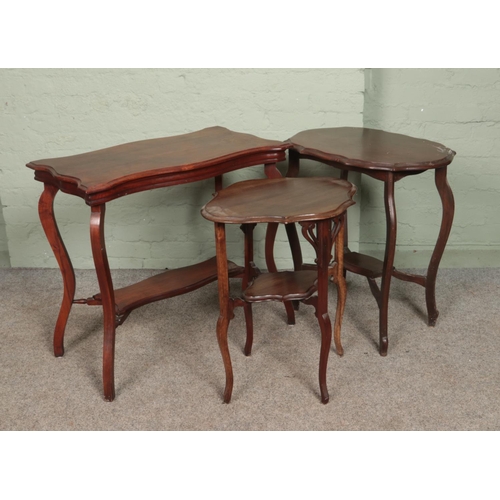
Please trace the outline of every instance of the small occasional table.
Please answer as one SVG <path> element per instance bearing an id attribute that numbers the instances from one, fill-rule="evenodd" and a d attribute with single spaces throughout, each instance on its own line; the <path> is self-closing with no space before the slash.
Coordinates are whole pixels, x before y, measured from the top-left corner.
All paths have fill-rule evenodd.
<path id="1" fill-rule="evenodd" d="M 246 355 L 250 355 L 253 340 L 252 303 L 274 300 L 286 303 L 300 302 L 314 305 L 321 332 L 321 346 L 319 368 L 319 382 L 322 402 L 326 404 L 329 400 L 326 379 L 326 372 L 331 340 L 331 324 L 328 312 L 328 282 L 331 275 L 338 291 L 334 338 L 337 354 L 342 355 L 340 332 L 346 294 L 345 278 L 343 272 L 343 248 L 345 212 L 354 202 L 352 198 L 356 190 L 352 184 L 344 180 L 319 178 L 288 178 L 262 179 L 238 182 L 219 192 L 202 210 L 202 216 L 215 223 L 215 230 L 220 314 L 217 325 L 217 336 L 226 372 L 226 383 L 223 401 L 230 403 L 233 385 L 233 374 L 227 339 L 228 326 L 235 306 L 243 306 L 247 328 Z M 297 222 L 301 225 L 304 237 L 311 243 L 317 254 L 317 267 L 313 270 L 303 270 L 261 273 L 253 264 L 253 229 L 257 223 L 292 224 Z M 225 224 L 240 224 L 245 236 L 245 273 L 243 279 L 243 293 L 241 298 L 230 299 L 225 231 Z M 335 264 L 330 266 L 332 259 L 332 244 L 335 244 Z"/>
<path id="2" fill-rule="evenodd" d="M 115 331 L 134 309 L 148 303 L 189 292 L 217 279 L 216 258 L 184 268 L 168 270 L 138 283 L 119 289 L 114 289 L 106 251 L 104 225 L 106 203 L 129 194 L 211 178 L 215 178 L 215 191 L 222 189 L 222 174 L 249 166 L 263 165 L 267 177 L 280 177 L 276 164 L 286 159 L 287 143 L 259 138 L 252 135 L 233 132 L 223 127 L 212 127 L 192 133 L 170 137 L 139 141 L 77 155 L 29 162 L 27 166 L 35 171 L 35 179 L 43 183 L 44 188 L 39 201 L 39 216 L 46 235 L 60 267 L 64 285 L 64 294 L 54 333 L 54 352 L 57 357 L 64 355 L 63 338 L 72 304 L 102 305 L 104 320 L 103 373 L 104 398 L 110 402 L 115 398 L 114 370 Z M 82 198 L 90 208 L 90 234 L 92 251 L 100 292 L 91 298 L 75 299 L 75 276 L 74 269 L 58 228 L 54 214 L 54 198 L 59 191 Z M 231 262 L 227 264 L 230 276 L 242 276 L 242 269 Z"/>
<path id="3" fill-rule="evenodd" d="M 294 135 L 289 141 L 293 144 L 289 154 L 289 168 L 287 176 L 292 177 L 298 176 L 300 159 L 311 159 L 341 169 L 341 178 L 347 179 L 349 171 L 359 172 L 384 182 L 384 198 L 386 217 L 386 247 L 383 261 L 349 250 L 346 242 L 344 266 L 346 270 L 366 277 L 379 307 L 379 349 L 381 355 L 386 355 L 388 348 L 388 306 L 391 277 L 417 283 L 425 288 L 426 302 L 429 326 L 434 326 L 439 313 L 436 306 L 435 291 L 436 278 L 440 261 L 442 257 L 452 225 L 454 214 L 454 200 L 452 191 L 447 181 L 447 166 L 452 162 L 455 152 L 438 143 L 416 138 L 369 128 L 340 127 L 306 130 Z M 425 275 L 415 275 L 402 272 L 394 268 L 397 226 L 395 196 L 395 182 L 407 176 L 419 174 L 428 170 L 435 170 L 435 182 L 442 204 L 442 219 L 439 235 Z M 294 253 L 295 269 L 300 268 L 302 264 L 296 234 L 289 227 L 288 234 Z M 273 248 L 273 233 L 268 234 L 267 247 Z M 375 279 L 381 277 L 381 286 L 379 290 Z"/>

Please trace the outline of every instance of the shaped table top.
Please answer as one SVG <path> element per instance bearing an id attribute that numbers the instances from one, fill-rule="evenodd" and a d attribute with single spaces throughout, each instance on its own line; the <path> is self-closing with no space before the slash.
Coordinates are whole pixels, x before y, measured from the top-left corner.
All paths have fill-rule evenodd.
<path id="1" fill-rule="evenodd" d="M 321 220 L 328 219 L 339 215 L 356 202 L 352 200 L 357 188 L 348 181 L 332 178 L 313 177 L 311 178 L 293 178 L 257 179 L 238 182 L 216 193 L 215 197 L 203 207 L 201 213 L 206 219 L 221 223 L 260 223 L 265 222 L 285 223 Z"/>
<path id="2" fill-rule="evenodd" d="M 342 165 L 356 167 L 360 169 L 398 172 L 405 171 L 421 171 L 439 167 L 449 164 L 455 155 L 454 151 L 438 143 L 405 135 L 387 132 L 375 129 L 350 127 L 338 127 L 306 130 L 298 133 L 288 140 L 292 143 L 292 148 L 304 156 L 321 161 L 336 163 Z"/>
<path id="3" fill-rule="evenodd" d="M 211 127 L 196 132 L 170 137 L 138 141 L 72 156 L 32 161 L 26 165 L 35 171 L 35 179 L 57 185 L 62 191 L 82 197 L 90 205 L 104 202 L 131 193 L 164 186 L 189 182 L 214 177 L 228 171 L 255 165 L 274 163 L 285 160 L 285 152 L 289 144 L 278 141 L 264 139 L 248 134 L 234 132 L 222 127 Z"/>

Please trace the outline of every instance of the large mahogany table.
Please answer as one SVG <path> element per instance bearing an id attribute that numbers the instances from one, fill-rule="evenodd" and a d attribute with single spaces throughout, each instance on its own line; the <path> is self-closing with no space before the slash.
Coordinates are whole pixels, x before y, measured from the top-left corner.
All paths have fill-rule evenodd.
<path id="1" fill-rule="evenodd" d="M 426 140 L 369 128 L 342 127 L 306 130 L 295 135 L 289 140 L 292 144 L 289 154 L 289 164 L 288 177 L 298 177 L 300 159 L 311 159 L 341 169 L 341 178 L 347 179 L 349 171 L 360 172 L 383 182 L 386 219 L 386 247 L 383 261 L 349 250 L 346 236 L 344 266 L 346 270 L 365 276 L 379 307 L 379 350 L 381 355 L 386 355 L 388 348 L 388 306 L 391 277 L 416 283 L 424 287 L 429 325 L 434 327 L 439 313 L 436 306 L 435 286 L 438 269 L 451 228 L 454 215 L 454 198 L 447 180 L 447 168 L 456 153 L 440 144 Z M 428 170 L 435 170 L 435 182 L 442 204 L 442 219 L 439 235 L 425 275 L 415 275 L 402 272 L 394 268 L 397 225 L 395 197 L 395 183 L 404 177 L 419 174 Z M 303 266 L 296 233 L 290 225 L 287 231 L 293 249 L 295 270 Z M 266 258 L 272 263 L 273 233 L 268 231 Z M 382 277 L 380 290 L 374 279 Z"/>
<path id="2" fill-rule="evenodd" d="M 64 354 L 63 337 L 72 304 L 102 305 L 104 320 L 103 373 L 104 398 L 110 402 L 115 398 L 114 365 L 115 331 L 125 320 L 132 310 L 145 304 L 191 291 L 217 279 L 216 258 L 184 268 L 168 270 L 138 283 L 119 289 L 114 289 L 105 246 L 104 221 L 106 203 L 132 193 L 211 178 L 215 178 L 215 191 L 222 189 L 222 174 L 245 167 L 263 165 L 267 176 L 273 178 L 282 176 L 276 168 L 277 162 L 285 160 L 288 144 L 239 133 L 220 127 L 211 127 L 197 132 L 171 137 L 139 141 L 68 157 L 32 161 L 26 165 L 35 171 L 35 179 L 43 183 L 44 188 L 39 201 L 39 215 L 46 235 L 60 267 L 64 284 L 64 295 L 54 333 L 54 354 L 59 357 Z M 75 275 L 71 261 L 60 234 L 54 214 L 54 199 L 59 190 L 70 195 L 81 197 L 90 208 L 90 234 L 92 251 L 100 292 L 91 298 L 75 299 Z M 229 261 L 228 267 L 230 276 L 242 276 L 242 268 Z"/>

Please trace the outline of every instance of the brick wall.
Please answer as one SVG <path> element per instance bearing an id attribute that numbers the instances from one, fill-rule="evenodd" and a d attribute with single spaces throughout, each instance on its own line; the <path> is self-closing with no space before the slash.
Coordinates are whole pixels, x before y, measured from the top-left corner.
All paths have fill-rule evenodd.
<path id="1" fill-rule="evenodd" d="M 271 69 L 113 70 L 48 70 L 2 69 L 0 73 L 0 192 L 12 267 L 58 267 L 39 223 L 36 205 L 43 186 L 33 180 L 33 172 L 24 166 L 29 161 L 44 158 L 71 155 L 135 140 L 180 134 L 215 125 L 274 139 L 286 139 L 302 129 L 345 125 L 363 126 L 364 71 L 360 69 L 276 70 Z M 201 207 L 211 196 L 214 186 L 210 180 L 198 183 L 136 194 L 108 203 L 106 217 L 106 239 L 111 268 L 149 268 L 176 267 L 202 260 L 214 254 L 213 227 L 198 214 Z M 60 229 L 76 268 L 93 268 L 89 237 L 89 210 L 82 200 L 59 193 L 54 204 Z M 277 264 L 290 268 L 289 251 L 281 230 L 277 244 Z M 230 228 L 228 250 L 233 255 L 242 255 L 241 236 L 238 228 Z M 261 166 L 228 174 L 228 181 L 263 175 Z M 354 207 L 350 222 L 350 235 L 356 247 L 359 231 L 359 209 Z M 261 240 L 257 246 L 257 262 L 262 266 L 263 246 Z M 324 172 L 331 176 L 331 169 L 314 166 L 315 173 Z M 262 240 L 263 233 L 261 229 L 255 235 Z"/>
<path id="2" fill-rule="evenodd" d="M 134 140 L 185 133 L 215 124 L 265 137 L 285 139 L 302 129 L 343 125 L 375 127 L 440 142 L 458 152 L 449 169 L 449 180 L 456 198 L 456 216 L 442 266 L 500 266 L 500 230 L 498 216 L 500 137 L 500 69 L 426 69 L 210 70 L 11 70 L 1 69 L 0 78 L 0 265 L 49 267 L 57 265 L 38 221 L 37 205 L 42 185 L 33 181 L 33 172 L 23 166 L 30 160 L 69 155 Z M 212 226 L 199 216 L 199 209 L 214 191 L 210 180 L 199 183 L 132 195 L 108 204 L 106 234 L 111 267 L 174 267 L 204 259 L 213 253 Z M 395 264 L 405 267 L 425 267 L 439 230 L 440 204 L 431 172 L 400 180 L 395 187 L 398 216 L 398 250 Z M 353 180 L 361 186 L 357 205 L 350 210 L 350 243 L 354 250 L 359 242 L 360 249 L 380 256 L 385 240 L 385 221 L 380 182 L 364 177 L 361 184 L 359 177 Z M 80 199 L 59 194 L 55 204 L 61 231 L 77 269 L 92 267 L 88 230 L 89 210 Z M 278 265 L 290 266 L 288 246 L 281 230 L 277 244 Z M 229 250 L 235 255 L 241 254 L 241 236 L 236 228 L 231 228 Z M 228 174 L 228 181 L 263 175 L 260 167 Z M 331 175 L 330 169 L 307 162 L 305 172 Z M 262 228 L 258 229 L 257 261 L 263 265 Z"/>
<path id="3" fill-rule="evenodd" d="M 456 151 L 457 155 L 448 169 L 448 179 L 455 196 L 456 210 L 454 223 L 442 263 L 444 267 L 473 267 L 500 266 L 500 223 L 499 216 L 500 198 L 500 69 L 367 69 L 364 117 L 364 126 L 415 136 L 439 142 Z M 396 183 L 396 202 L 398 222 L 396 265 L 406 267 L 426 267 L 438 234 L 442 207 L 435 187 L 433 172 L 428 172 L 417 176 L 408 177 Z M 380 257 L 385 243 L 385 219 L 382 194 L 382 183 L 363 176 L 360 233 L 360 248 Z"/>

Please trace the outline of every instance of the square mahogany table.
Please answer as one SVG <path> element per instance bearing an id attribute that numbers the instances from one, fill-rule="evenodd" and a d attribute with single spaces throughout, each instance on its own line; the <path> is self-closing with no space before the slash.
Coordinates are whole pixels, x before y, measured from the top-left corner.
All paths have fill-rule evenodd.
<path id="1" fill-rule="evenodd" d="M 221 127 L 211 127 L 197 132 L 171 137 L 139 141 L 68 157 L 32 161 L 26 165 L 35 171 L 35 179 L 45 184 L 39 203 L 39 216 L 46 235 L 60 267 L 64 285 L 64 295 L 54 333 L 54 352 L 57 357 L 64 355 L 63 338 L 72 303 L 103 306 L 104 326 L 103 367 L 104 398 L 110 402 L 115 398 L 114 375 L 115 328 L 123 323 L 132 310 L 148 303 L 189 292 L 217 279 L 217 266 L 215 258 L 185 268 L 170 270 L 121 289 L 114 289 L 106 251 L 104 232 L 105 203 L 132 193 L 211 178 L 215 178 L 215 191 L 222 189 L 222 173 L 250 166 L 263 165 L 266 175 L 273 178 L 282 176 L 276 168 L 277 162 L 285 160 L 289 144 L 234 132 Z M 75 300 L 75 276 L 73 266 L 58 229 L 53 208 L 54 197 L 58 191 L 83 198 L 90 209 L 90 231 L 91 245 L 100 292 L 92 297 Z M 242 277 L 242 268 L 229 262 L 229 275 Z"/>
<path id="2" fill-rule="evenodd" d="M 359 172 L 384 182 L 384 199 L 386 215 L 386 247 L 383 261 L 349 250 L 346 239 L 344 266 L 346 270 L 365 276 L 379 307 L 379 347 L 381 355 L 386 355 L 388 348 L 388 305 L 391 277 L 416 283 L 424 287 L 429 325 L 434 326 L 438 316 L 435 297 L 435 286 L 439 263 L 443 254 L 451 228 L 454 215 L 454 198 L 447 180 L 447 165 L 452 162 L 455 152 L 438 143 L 403 135 L 366 128 L 341 127 L 308 130 L 298 133 L 289 140 L 292 144 L 289 154 L 289 164 L 288 177 L 298 177 L 300 158 L 314 160 L 341 169 L 341 179 L 347 179 L 349 171 Z M 428 170 L 435 170 L 435 182 L 442 204 L 442 218 L 440 232 L 425 275 L 413 275 L 396 270 L 393 265 L 395 255 L 397 223 L 394 191 L 396 182 L 407 176 L 419 174 Z M 295 229 L 289 224 L 287 231 L 294 257 L 294 266 L 297 270 L 303 267 L 300 249 Z M 268 267 L 274 266 L 272 252 L 276 228 L 270 227 L 266 243 Z M 379 289 L 375 279 L 381 277 L 381 288 Z"/>

